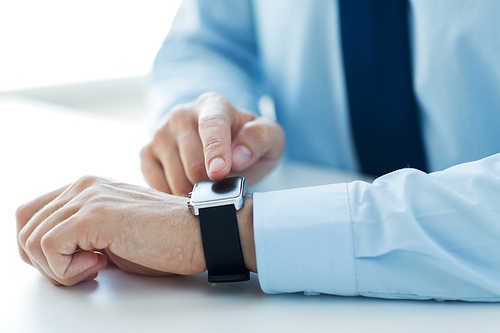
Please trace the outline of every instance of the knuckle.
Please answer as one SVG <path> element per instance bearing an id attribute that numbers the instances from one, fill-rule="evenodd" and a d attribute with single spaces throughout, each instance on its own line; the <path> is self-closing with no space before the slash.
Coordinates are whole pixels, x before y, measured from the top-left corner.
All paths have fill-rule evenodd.
<path id="1" fill-rule="evenodd" d="M 180 123 L 184 122 L 187 117 L 189 112 L 185 105 L 180 104 L 182 105 L 177 105 L 172 108 L 169 112 L 168 122 L 179 123 Z"/>
<path id="2" fill-rule="evenodd" d="M 140 152 L 140 156 L 141 160 L 146 160 L 150 158 L 151 154 L 150 149 L 151 151 L 151 147 L 150 145 L 146 145 L 146 146 L 142 148 Z"/>
<path id="3" fill-rule="evenodd" d="M 15 215 L 16 217 L 16 221 L 18 228 L 19 231 L 21 227 L 23 227 L 28 220 L 30 216 L 28 215 L 29 213 L 27 208 L 28 206 L 28 204 L 23 204 L 17 208 Z"/>
<path id="4" fill-rule="evenodd" d="M 39 250 L 40 246 L 40 244 L 36 241 L 34 237 L 30 237 L 26 240 L 25 245 L 25 249 L 27 253 L 33 256 Z"/>
<path id="5" fill-rule="evenodd" d="M 110 216 L 112 214 L 114 205 L 113 206 L 114 199 L 106 194 L 100 187 L 95 187 L 87 190 L 85 194 L 84 203 L 81 214 L 85 214 L 81 217 L 85 220 L 85 217 L 90 217 L 91 220 L 102 217 Z"/>
<path id="6" fill-rule="evenodd" d="M 224 146 L 224 141 L 218 138 L 214 138 L 212 139 L 207 141 L 204 146 L 205 154 L 206 152 L 207 156 L 214 155 L 219 151 L 222 150 L 225 145 Z"/>
<path id="7" fill-rule="evenodd" d="M 265 145 L 269 142 L 270 138 L 270 132 L 269 127 L 264 124 L 260 123 L 257 123 L 247 128 L 247 130 L 254 141 L 260 146 Z"/>
<path id="8" fill-rule="evenodd" d="M 199 125 L 200 127 L 209 128 L 214 128 L 222 126 L 226 124 L 227 120 L 226 116 L 220 113 L 215 113 L 211 114 L 208 114 L 201 117 L 200 117 L 199 121 Z"/>
<path id="9" fill-rule="evenodd" d="M 81 204 L 80 214 L 89 214 L 94 219 L 101 216 L 104 216 L 104 214 L 108 214 L 110 205 L 109 203 L 114 201 L 112 195 L 108 190 L 107 185 L 103 184 L 96 184 L 92 186 L 85 189 L 79 196 L 78 200 Z"/>
<path id="10" fill-rule="evenodd" d="M 263 142 L 267 142 L 269 141 L 271 136 L 269 127 L 263 124 L 259 124 L 257 128 L 257 138 Z"/>
<path id="11" fill-rule="evenodd" d="M 102 188 L 103 187 L 98 184 L 94 184 L 90 186 L 81 191 L 81 196 L 86 200 L 84 201 L 93 202 L 100 199 L 99 198 L 102 194 Z"/>
<path id="12" fill-rule="evenodd" d="M 249 137 L 257 145 L 255 146 L 267 150 L 265 151 L 272 150 L 277 152 L 281 152 L 283 150 L 285 141 L 285 135 L 283 130 L 279 124 L 271 120 L 263 119 L 259 119 L 259 121 L 254 122 L 246 124 L 244 128 L 245 136 Z"/>
<path id="13" fill-rule="evenodd" d="M 191 107 L 184 105 L 179 105 L 171 109 L 168 116 L 166 124 L 160 130 L 160 138 L 167 139 L 173 134 L 177 133 L 182 132 L 191 127 L 196 126 L 196 116 Z"/>
<path id="14" fill-rule="evenodd" d="M 26 250 L 26 244 L 30 235 L 32 235 L 25 229 L 27 228 L 23 228 L 19 233 L 18 237 L 18 241 Z"/>
<path id="15" fill-rule="evenodd" d="M 100 181 L 100 178 L 96 176 L 90 175 L 86 175 L 77 180 L 75 183 L 73 183 L 72 187 L 76 188 L 79 192 L 81 192 L 95 184 Z"/>
<path id="16" fill-rule="evenodd" d="M 152 143 L 153 145 L 157 145 L 162 142 L 166 141 L 169 136 L 169 134 L 170 130 L 168 126 L 162 126 L 156 131 L 153 137 Z"/>
<path id="17" fill-rule="evenodd" d="M 237 111 L 227 98 L 220 94 L 215 92 L 208 92 L 199 96 L 195 103 L 194 109 L 199 115 L 203 116 L 206 114 L 210 115 L 215 113 L 224 114 L 226 118 L 233 114 Z"/>
<path id="18" fill-rule="evenodd" d="M 211 101 L 222 101 L 226 102 L 227 100 L 224 96 L 217 92 L 211 91 L 210 92 L 206 92 L 202 94 L 197 98 L 196 103 L 197 104 L 201 104 Z"/>
<path id="19" fill-rule="evenodd" d="M 175 137 L 177 132 L 181 131 L 182 125 L 178 123 L 177 124 L 173 122 L 169 122 L 164 126 L 163 126 L 157 130 L 153 136 L 152 142 L 149 146 L 149 151 L 155 151 L 155 149 L 162 149 L 165 145 L 175 141 Z M 148 151 L 148 146 L 146 146 L 146 154 Z"/>
<path id="20" fill-rule="evenodd" d="M 225 115 L 218 113 L 208 114 L 201 117 L 198 121 L 198 128 L 200 135 L 202 132 L 204 137 L 211 138 L 216 138 L 220 137 L 225 131 L 230 132 L 229 120 Z"/>
<path id="21" fill-rule="evenodd" d="M 48 233 L 44 235 L 40 241 L 40 247 L 44 253 L 51 250 L 51 246 L 53 243 L 53 236 L 50 234 L 52 233 Z"/>

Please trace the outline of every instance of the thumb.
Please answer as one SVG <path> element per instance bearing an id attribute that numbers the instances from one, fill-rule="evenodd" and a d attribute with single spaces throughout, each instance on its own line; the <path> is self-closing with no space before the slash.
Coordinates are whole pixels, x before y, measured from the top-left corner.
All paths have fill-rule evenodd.
<path id="1" fill-rule="evenodd" d="M 246 123 L 244 125 L 234 138 L 232 145 L 232 168 L 237 171 L 242 171 L 262 159 L 266 159 L 270 161 L 276 161 L 280 158 L 284 145 L 284 132 L 277 123 L 266 118 L 261 117 Z"/>

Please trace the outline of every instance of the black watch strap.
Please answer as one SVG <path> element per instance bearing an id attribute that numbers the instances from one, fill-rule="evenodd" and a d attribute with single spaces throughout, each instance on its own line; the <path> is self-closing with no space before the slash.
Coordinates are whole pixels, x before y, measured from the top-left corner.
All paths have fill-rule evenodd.
<path id="1" fill-rule="evenodd" d="M 241 247 L 236 215 L 236 210 L 233 204 L 214 207 L 204 208 L 199 210 L 200 225 L 206 261 L 208 269 L 208 281 L 212 283 L 249 281 L 249 271 L 245 266 Z"/>

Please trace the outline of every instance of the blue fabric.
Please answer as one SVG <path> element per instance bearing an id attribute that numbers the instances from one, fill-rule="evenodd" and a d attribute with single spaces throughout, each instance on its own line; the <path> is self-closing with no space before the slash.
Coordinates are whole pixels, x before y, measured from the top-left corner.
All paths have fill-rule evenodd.
<path id="1" fill-rule="evenodd" d="M 343 295 L 360 295 L 369 297 L 479 301 L 500 302 L 500 158 L 499 154 L 481 160 L 462 164 L 443 171 L 429 174 L 413 169 L 399 170 L 379 178 L 372 183 L 358 182 L 254 194 L 254 224 L 259 280 L 264 291 L 269 293 L 298 292 L 302 291 Z"/>
<path id="2" fill-rule="evenodd" d="M 254 200 L 254 223 L 259 279 L 265 292 L 307 291 L 346 295 L 357 294 L 376 297 L 461 299 L 499 301 L 500 177 L 500 93 L 500 36 L 500 1 L 412 0 L 409 13 L 413 87 L 418 105 L 430 174 L 406 168 L 381 177 L 372 184 L 356 182 L 348 184 L 257 194 Z M 191 100 L 207 90 L 217 91 L 225 95 L 238 106 L 257 112 L 258 99 L 264 91 L 274 97 L 277 118 L 287 132 L 287 157 L 353 171 L 359 170 L 350 128 L 344 74 L 338 6 L 337 1 L 269 0 L 241 1 L 226 0 L 196 1 L 184 1 L 157 59 L 152 76 L 152 104 L 158 114 L 163 115 L 176 103 Z M 301 256 L 292 256 L 281 249 L 290 249 Z"/>
<path id="3" fill-rule="evenodd" d="M 408 8 L 406 0 L 340 0 L 339 2 L 344 64 L 352 130 L 355 144 L 362 171 L 367 174 L 379 176 L 395 170 L 410 166 L 426 172 L 427 168 L 421 133 L 417 106 L 412 86 L 410 60 L 408 22 Z"/>

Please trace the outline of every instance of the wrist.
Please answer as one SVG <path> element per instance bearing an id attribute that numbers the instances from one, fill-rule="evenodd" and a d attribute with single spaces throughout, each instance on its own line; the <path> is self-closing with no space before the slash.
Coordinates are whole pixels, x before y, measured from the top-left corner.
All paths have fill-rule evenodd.
<path id="1" fill-rule="evenodd" d="M 251 194 L 247 194 L 245 197 L 244 205 L 242 209 L 237 212 L 237 216 L 239 233 L 241 246 L 244 260 L 246 268 L 253 272 L 257 272 L 256 258 L 255 249 L 254 237 L 253 222 L 253 197 Z"/>

